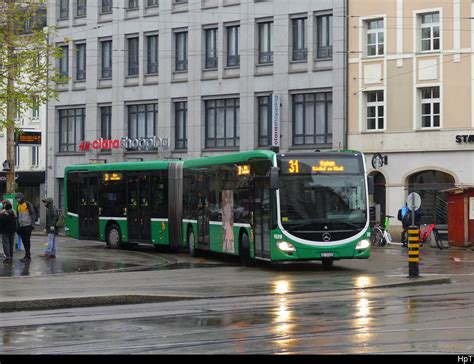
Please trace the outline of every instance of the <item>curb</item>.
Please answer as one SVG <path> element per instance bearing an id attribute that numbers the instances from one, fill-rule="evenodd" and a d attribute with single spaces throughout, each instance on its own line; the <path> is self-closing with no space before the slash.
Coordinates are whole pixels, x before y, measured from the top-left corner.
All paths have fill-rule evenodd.
<path id="1" fill-rule="evenodd" d="M 3 312 L 42 310 L 46 310 L 70 308 L 77 308 L 99 306 L 138 304 L 172 302 L 177 301 L 196 299 L 196 297 L 183 297 L 163 296 L 141 295 L 116 295 L 112 296 L 97 296 L 71 297 L 47 299 L 39 299 L 16 301 L 8 301 L 0 302 L 0 312 L 5 313 Z"/>
<path id="2" fill-rule="evenodd" d="M 203 297 L 199 296 L 195 297 L 185 296 L 165 296 L 143 295 L 128 295 L 94 296 L 72 297 L 46 299 L 38 299 L 15 301 L 8 301 L 0 302 L 0 313 L 18 311 L 48 310 L 70 308 L 96 307 L 101 306 L 118 305 L 158 303 L 203 299 L 222 299 L 240 297 L 272 296 L 276 294 L 272 293 L 269 294 L 239 295 Z M 450 278 L 425 279 L 421 278 L 411 278 L 410 281 L 382 284 L 364 287 L 356 287 L 319 291 L 288 292 L 288 294 L 298 295 L 303 294 L 333 292 L 357 290 L 406 287 L 426 285 L 445 284 L 452 283 Z"/>

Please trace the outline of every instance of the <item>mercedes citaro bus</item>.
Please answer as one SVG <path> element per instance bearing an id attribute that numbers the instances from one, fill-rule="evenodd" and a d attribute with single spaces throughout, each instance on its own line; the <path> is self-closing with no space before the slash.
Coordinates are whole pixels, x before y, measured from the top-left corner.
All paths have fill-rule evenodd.
<path id="1" fill-rule="evenodd" d="M 66 234 L 74 238 L 100 240 L 114 248 L 133 243 L 145 243 L 168 246 L 176 250 L 184 249 L 195 255 L 207 251 L 236 255 L 246 264 L 254 260 L 277 261 L 321 260 L 325 266 L 331 266 L 336 259 L 367 259 L 370 255 L 370 239 L 368 197 L 368 182 L 363 153 L 355 151 L 340 151 L 278 154 L 271 151 L 258 150 L 180 161 L 155 161 L 67 166 L 65 173 Z"/>

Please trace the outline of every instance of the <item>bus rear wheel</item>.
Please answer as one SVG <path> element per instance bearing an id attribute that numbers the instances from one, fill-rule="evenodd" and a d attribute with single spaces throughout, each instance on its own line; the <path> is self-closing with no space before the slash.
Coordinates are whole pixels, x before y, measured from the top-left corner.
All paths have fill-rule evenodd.
<path id="1" fill-rule="evenodd" d="M 107 246 L 108 247 L 112 249 L 118 249 L 122 247 L 121 234 L 119 225 L 113 224 L 108 227 L 106 238 Z"/>
<path id="2" fill-rule="evenodd" d="M 255 263 L 254 262 L 250 255 L 250 244 L 249 239 L 247 233 L 243 233 L 240 238 L 239 251 L 240 261 L 242 266 L 251 266 Z"/>

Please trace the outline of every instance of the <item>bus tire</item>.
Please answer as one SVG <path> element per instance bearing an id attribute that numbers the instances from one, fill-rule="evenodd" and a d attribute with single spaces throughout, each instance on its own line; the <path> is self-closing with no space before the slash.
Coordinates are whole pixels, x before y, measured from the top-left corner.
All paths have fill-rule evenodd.
<path id="1" fill-rule="evenodd" d="M 108 227 L 107 231 L 106 238 L 107 247 L 113 249 L 119 249 L 122 247 L 121 234 L 120 227 L 116 224 L 112 224 Z"/>
<path id="2" fill-rule="evenodd" d="M 250 255 L 250 242 L 248 236 L 246 232 L 243 232 L 239 240 L 239 253 L 241 265 L 246 267 L 253 266 L 253 260 Z"/>
<path id="3" fill-rule="evenodd" d="M 191 257 L 198 257 L 199 255 L 197 249 L 196 250 L 194 246 L 195 242 L 195 238 L 193 228 L 189 228 L 188 230 L 187 239 L 189 253 Z"/>
<path id="4" fill-rule="evenodd" d="M 324 269 L 327 270 L 333 267 L 334 261 L 334 259 L 330 258 L 322 258 L 322 264 Z"/>

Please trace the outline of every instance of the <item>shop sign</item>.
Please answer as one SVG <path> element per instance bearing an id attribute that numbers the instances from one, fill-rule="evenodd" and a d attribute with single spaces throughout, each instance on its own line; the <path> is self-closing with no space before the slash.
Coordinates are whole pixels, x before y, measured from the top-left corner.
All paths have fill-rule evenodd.
<path id="1" fill-rule="evenodd" d="M 123 137 L 120 139 L 112 139 L 110 140 L 101 138 L 93 141 L 84 141 L 80 142 L 79 149 L 81 151 L 85 151 L 107 149 L 113 149 L 136 150 L 151 150 L 160 148 L 163 149 L 169 149 L 169 142 L 168 138 L 163 138 L 155 136 L 154 137 L 142 138 L 135 138 Z"/>
<path id="2" fill-rule="evenodd" d="M 279 95 L 272 95 L 272 147 L 279 147 L 280 145 L 280 121 L 281 117 L 280 108 L 280 101 L 281 99 Z"/>
<path id="3" fill-rule="evenodd" d="M 474 143 L 474 135 L 456 135 L 456 143 L 460 144 L 463 143 Z"/>

